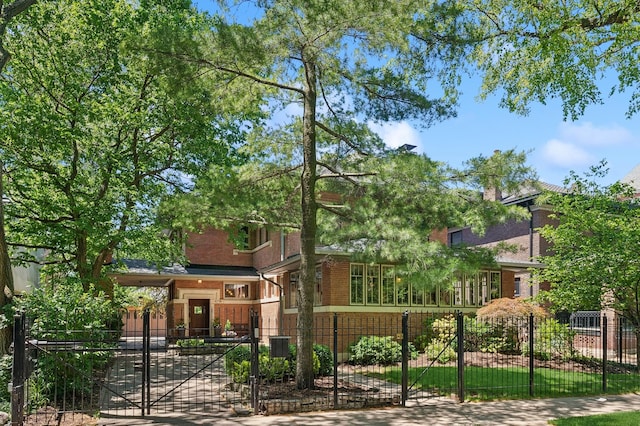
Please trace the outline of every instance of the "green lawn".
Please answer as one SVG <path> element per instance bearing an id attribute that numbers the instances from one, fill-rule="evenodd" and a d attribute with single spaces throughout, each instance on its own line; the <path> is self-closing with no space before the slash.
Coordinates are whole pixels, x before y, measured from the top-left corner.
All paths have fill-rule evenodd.
<path id="1" fill-rule="evenodd" d="M 529 397 L 529 368 L 514 367 L 506 368 L 464 367 L 465 398 L 473 400 L 514 399 Z M 541 368 L 537 368 L 534 373 L 534 391 L 533 396 L 539 398 L 590 395 L 597 395 L 602 394 L 602 376 L 599 374 Z M 422 390 L 436 394 L 449 395 L 456 392 L 457 386 L 457 371 L 456 367 L 433 366 L 425 374 L 423 368 L 409 368 L 409 386 L 411 390 Z M 636 374 L 608 374 L 607 393 L 612 394 L 628 393 L 640 390 L 640 376 Z M 401 383 L 401 370 L 397 368 L 392 368 L 383 374 L 378 373 L 369 375 L 396 383 Z"/>
<path id="2" fill-rule="evenodd" d="M 640 411 L 635 411 L 633 412 L 625 412 L 591 416 L 567 418 L 554 420 L 549 422 L 550 424 L 560 426 L 636 426 L 640 424 Z"/>

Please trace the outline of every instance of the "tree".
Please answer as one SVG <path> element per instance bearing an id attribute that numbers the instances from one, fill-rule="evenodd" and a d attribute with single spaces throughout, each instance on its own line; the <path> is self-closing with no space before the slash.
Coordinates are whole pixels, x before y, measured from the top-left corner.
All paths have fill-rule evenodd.
<path id="1" fill-rule="evenodd" d="M 640 261 L 637 254 L 637 248 L 640 243 L 640 210 L 637 198 L 633 197 L 633 189 L 626 184 L 616 183 L 606 186 L 600 186 L 595 182 L 606 174 L 606 163 L 602 162 L 599 166 L 593 167 L 590 173 L 581 178 L 573 172 L 564 185 L 571 190 L 567 194 L 555 193 L 546 194 L 541 202 L 550 204 L 553 208 L 553 216 L 558 222 L 557 226 L 547 225 L 539 230 L 540 234 L 552 244 L 553 254 L 539 259 L 546 267 L 535 272 L 534 278 L 542 282 L 550 282 L 551 289 L 541 295 L 558 310 L 597 310 L 610 308 L 622 313 L 633 327 L 636 336 L 640 339 Z"/>
<path id="2" fill-rule="evenodd" d="M 490 0 L 474 1 L 460 0 L 455 3 L 460 13 L 453 39 L 464 40 L 470 48 L 470 60 L 477 64 L 483 76 L 482 98 L 494 93 L 501 93 L 503 107 L 525 115 L 531 102 L 545 103 L 549 98 L 560 97 L 565 118 L 577 119 L 589 104 L 604 102 L 600 80 L 604 73 L 614 71 L 619 81 L 609 89 L 611 93 L 632 90 L 628 115 L 636 113 L 640 104 L 640 72 L 637 65 L 639 59 L 637 47 L 640 7 L 636 1 L 594 1 L 572 0 L 559 2 L 548 0 L 532 2 L 514 2 L 506 0 Z"/>
<path id="3" fill-rule="evenodd" d="M 6 240 L 4 221 L 4 202 L 3 179 L 3 163 L 0 158 L 0 312 L 4 312 L 6 306 L 10 305 L 13 297 L 14 287 L 10 256 Z M 6 34 L 6 29 L 10 22 L 17 16 L 29 8 L 37 0 L 17 0 L 6 4 L 0 1 L 0 73 L 4 70 L 5 66 L 9 60 L 11 54 L 6 49 L 4 45 L 4 41 Z M 5 318 L 0 325 L 0 355 L 4 355 L 8 353 L 11 340 L 11 331 L 9 321 Z"/>
<path id="4" fill-rule="evenodd" d="M 482 203 L 468 188 L 452 189 L 455 183 L 505 183 L 528 172 L 522 165 L 523 157 L 511 152 L 497 155 L 492 161 L 482 157 L 471 163 L 472 172 L 456 172 L 425 157 L 384 150 L 379 138 L 368 128 L 366 121 L 383 122 L 416 118 L 425 126 L 455 114 L 456 45 L 441 45 L 438 37 L 430 37 L 425 28 L 446 26 L 454 18 L 433 20 L 435 6 L 415 1 L 250 1 L 256 18 L 252 23 L 232 22 L 233 12 L 213 16 L 209 53 L 200 57 L 181 56 L 188 62 L 202 64 L 232 80 L 243 80 L 247 92 L 261 90 L 273 112 L 294 111 L 290 120 L 252 128 L 250 140 L 242 152 L 250 159 L 246 167 L 211 169 L 211 177 L 199 181 L 188 209 L 198 221 L 238 227 L 244 223 L 299 230 L 301 239 L 297 337 L 297 388 L 313 388 L 312 348 L 313 296 L 319 228 L 330 226 L 335 230 L 346 229 L 335 242 L 371 248 L 376 256 L 406 260 L 409 252 L 405 243 L 416 236 L 424 243 L 434 227 L 473 218 L 480 229 L 485 224 Z M 327 190 L 344 195 L 338 203 L 322 200 L 319 195 Z M 427 244 L 428 248 L 412 254 L 412 260 L 424 253 L 434 254 L 436 244 Z M 425 55 L 421 49 L 427 40 L 434 47 Z M 203 203 L 205 194 L 215 194 L 215 202 Z M 502 206 L 495 218 L 514 212 Z M 231 2 L 220 2 L 224 11 L 231 10 Z M 381 216 L 392 200 L 393 212 Z M 472 205 L 459 214 L 455 206 Z M 440 81 L 443 85 L 431 88 L 432 81 Z M 421 37 L 411 34 L 419 27 Z M 412 229 L 408 234 L 392 232 Z"/>
<path id="5" fill-rule="evenodd" d="M 111 282 L 105 278 L 103 269 L 116 249 L 122 254 L 143 253 L 146 259 L 161 262 L 176 257 L 180 246 L 157 220 L 157 204 L 169 194 L 189 188 L 190 178 L 213 163 L 224 163 L 234 160 L 233 144 L 242 135 L 237 124 L 236 103 L 217 102 L 223 97 L 219 81 L 212 77 L 203 80 L 201 68 L 148 54 L 160 45 L 165 49 L 190 52 L 197 49 L 197 34 L 204 22 L 187 1 L 147 2 L 78 0 L 73 2 L 38 2 L 15 24 L 5 43 L 16 53 L 0 82 L 1 115 L 0 144 L 7 180 L 5 192 L 11 201 L 6 207 L 9 246 L 46 249 L 49 271 L 78 276 L 88 291 L 92 283 L 100 290 L 111 293 Z M 35 261 L 28 251 L 14 254 L 23 262 Z M 224 81 L 226 91 L 234 87 Z"/>

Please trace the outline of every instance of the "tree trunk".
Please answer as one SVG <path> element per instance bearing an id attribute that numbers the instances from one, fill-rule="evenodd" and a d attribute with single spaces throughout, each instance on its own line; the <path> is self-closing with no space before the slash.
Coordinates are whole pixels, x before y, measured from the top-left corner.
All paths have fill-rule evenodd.
<path id="1" fill-rule="evenodd" d="M 303 126 L 303 149 L 304 161 L 301 179 L 301 192 L 302 196 L 301 207 L 302 218 L 301 225 L 301 233 L 299 298 L 297 324 L 297 347 L 296 384 L 298 389 L 311 389 L 314 385 L 313 358 L 313 302 L 315 279 L 316 212 L 317 208 L 315 197 L 316 173 L 316 135 L 315 131 L 316 101 L 316 70 L 314 61 L 305 61 L 306 84 L 305 84 Z"/>
<path id="2" fill-rule="evenodd" d="M 12 271 L 5 232 L 4 221 L 4 206 L 2 198 L 4 192 L 3 187 L 3 164 L 0 160 L 0 313 L 5 306 L 11 303 L 14 291 L 14 287 Z M 5 327 L 0 328 L 0 355 L 4 355 L 8 353 L 12 338 L 12 331 L 11 324 L 9 321 Z"/>

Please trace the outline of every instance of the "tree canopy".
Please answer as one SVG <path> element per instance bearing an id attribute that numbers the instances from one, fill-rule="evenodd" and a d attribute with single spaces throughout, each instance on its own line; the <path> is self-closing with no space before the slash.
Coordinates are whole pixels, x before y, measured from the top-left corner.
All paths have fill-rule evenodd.
<path id="1" fill-rule="evenodd" d="M 504 218 L 515 210 L 495 205 L 491 216 L 473 187 L 494 183 L 509 187 L 530 174 L 522 155 L 512 152 L 498 153 L 490 159 L 482 157 L 470 162 L 468 171 L 454 171 L 425 157 L 387 150 L 367 123 L 412 119 L 424 126 L 454 116 L 457 97 L 458 44 L 447 43 L 438 33 L 453 28 L 455 14 L 439 5 L 415 1 L 319 1 L 278 0 L 247 2 L 220 2 L 220 12 L 212 17 L 209 49 L 200 56 L 180 55 L 188 63 L 202 64 L 217 74 L 243 82 L 246 92 L 260 91 L 273 121 L 251 127 L 247 144 L 241 150 L 248 160 L 244 167 L 212 167 L 210 177 L 198 180 L 184 211 L 190 211 L 194 221 L 226 225 L 250 224 L 298 230 L 301 239 L 298 314 L 298 354 L 296 379 L 300 388 L 313 387 L 312 355 L 313 305 L 317 245 L 336 243 L 370 257 L 408 263 L 419 258 L 425 271 L 427 254 L 436 259 L 435 246 L 428 241 L 429 232 L 464 220 L 481 230 L 489 221 Z M 236 3 L 251 4 L 254 19 L 234 20 Z M 340 200 L 322 198 L 327 194 L 339 194 Z"/>
<path id="2" fill-rule="evenodd" d="M 14 54 L 0 81 L 1 120 L 0 145 L 6 180 L 4 191 L 10 201 L 6 206 L 8 243 L 12 246 L 46 250 L 46 263 L 77 275 L 87 285 L 102 278 L 102 268 L 117 248 L 123 254 L 135 253 L 149 260 L 167 260 L 178 253 L 179 244 L 174 245 L 164 230 L 166 223 L 158 223 L 156 206 L 165 196 L 189 188 L 191 178 L 212 164 L 232 162 L 235 157 L 234 144 L 242 137 L 239 122 L 252 114 L 249 108 L 236 110 L 233 102 L 220 102 L 233 85 L 209 75 L 205 80 L 201 67 L 152 55 L 159 46 L 172 51 L 188 52 L 198 50 L 196 41 L 204 20 L 185 1 L 163 2 L 145 2 L 80 0 L 71 2 L 39 2 L 16 20 L 6 38 L 6 46 Z M 32 251 L 13 252 L 21 261 L 31 261 Z"/>
<path id="3" fill-rule="evenodd" d="M 640 243 L 640 211 L 637 198 L 633 198 L 634 190 L 626 184 L 616 183 L 606 186 L 597 185 L 596 179 L 603 177 L 606 170 L 606 162 L 592 168 L 592 172 L 583 177 L 573 174 L 567 179 L 566 186 L 571 189 L 567 194 L 555 193 L 547 194 L 541 201 L 552 206 L 557 225 L 547 225 L 539 230 L 540 234 L 552 244 L 553 253 L 540 259 L 546 268 L 535 271 L 535 279 L 551 283 L 551 290 L 542 294 L 556 309 L 577 310 L 599 310 L 603 308 L 610 308 L 622 313 L 636 329 L 640 329 L 640 261 L 637 255 L 637 248 Z"/>
<path id="4" fill-rule="evenodd" d="M 478 66 L 484 77 L 482 95 L 497 94 L 502 98 L 501 104 L 511 111 L 526 114 L 531 103 L 536 102 L 544 104 L 551 98 L 561 98 L 565 118 L 577 119 L 589 104 L 605 102 L 605 97 L 616 92 L 630 91 L 628 115 L 636 114 L 640 105 L 640 72 L 637 65 L 640 58 L 638 51 L 640 7 L 636 1 L 600 0 L 594 1 L 572 0 L 565 1 L 541 0 L 533 2 L 514 2 L 506 0 L 482 0 L 478 1 L 456 0 L 455 4 L 460 12 L 456 34 L 469 45 L 471 61 Z M 608 73 L 617 76 L 617 81 L 608 81 L 609 87 L 603 87 L 604 77 Z"/>

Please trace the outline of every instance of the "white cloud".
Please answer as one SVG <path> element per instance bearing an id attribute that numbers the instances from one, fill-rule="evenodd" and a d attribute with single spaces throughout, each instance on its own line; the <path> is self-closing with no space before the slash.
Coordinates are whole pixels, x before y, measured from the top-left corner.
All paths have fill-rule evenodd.
<path id="1" fill-rule="evenodd" d="M 620 144 L 634 141 L 633 136 L 629 130 L 617 124 L 613 124 L 606 126 L 596 126 L 590 122 L 584 122 L 579 124 L 573 123 L 562 123 L 559 128 L 561 140 L 571 143 L 586 146 L 595 146 L 602 147 Z"/>
<path id="2" fill-rule="evenodd" d="M 408 123 L 405 121 L 398 122 L 379 124 L 371 122 L 368 123 L 369 128 L 379 135 L 388 147 L 396 148 L 406 144 L 414 145 L 420 147 L 421 143 L 420 133 Z"/>
<path id="3" fill-rule="evenodd" d="M 595 164 L 596 159 L 586 151 L 575 144 L 555 139 L 552 139 L 547 142 L 543 148 L 542 153 L 545 160 L 553 165 L 565 168 L 581 167 L 588 166 Z"/>

